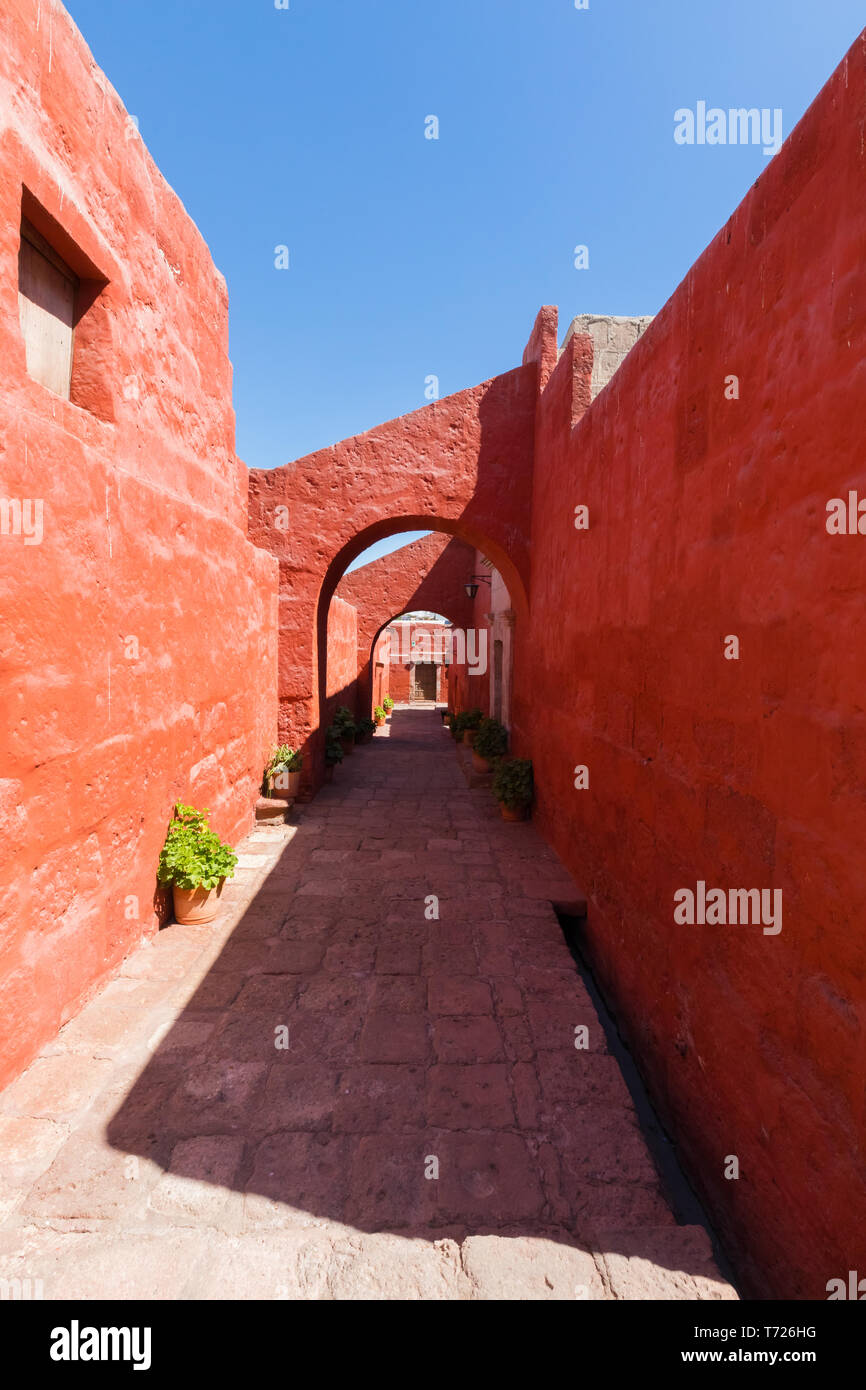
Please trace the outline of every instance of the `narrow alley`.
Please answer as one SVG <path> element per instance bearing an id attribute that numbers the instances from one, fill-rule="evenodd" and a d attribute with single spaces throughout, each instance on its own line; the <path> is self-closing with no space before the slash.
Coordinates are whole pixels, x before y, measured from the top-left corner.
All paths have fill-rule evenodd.
<path id="1" fill-rule="evenodd" d="M 0 1098 L 0 1279 L 40 1281 L 45 1298 L 396 1298 L 493 1299 L 732 1298 L 701 1227 L 676 1225 L 641 1133 L 628 1092 L 550 903 L 575 897 L 575 886 L 529 824 L 505 824 L 486 788 L 470 789 L 435 710 L 399 708 L 371 744 L 356 749 L 313 803 L 295 809 L 292 825 L 260 828 L 247 838 L 221 917 L 210 927 L 170 926 L 129 958 L 120 974 Z"/>

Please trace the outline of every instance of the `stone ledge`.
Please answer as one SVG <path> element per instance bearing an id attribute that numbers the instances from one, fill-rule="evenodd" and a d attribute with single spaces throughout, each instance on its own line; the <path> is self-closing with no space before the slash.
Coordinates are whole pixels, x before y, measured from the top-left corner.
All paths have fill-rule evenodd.
<path id="1" fill-rule="evenodd" d="M 261 797 L 257 800 L 255 816 L 257 823 L 262 824 L 284 823 L 287 819 L 289 811 L 294 803 L 294 798 L 271 798 Z"/>

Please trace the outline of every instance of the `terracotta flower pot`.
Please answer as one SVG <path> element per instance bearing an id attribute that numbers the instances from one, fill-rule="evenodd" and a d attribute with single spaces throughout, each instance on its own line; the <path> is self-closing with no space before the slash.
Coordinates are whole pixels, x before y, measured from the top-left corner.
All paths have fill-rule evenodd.
<path id="1" fill-rule="evenodd" d="M 334 764 L 326 764 L 324 771 L 324 781 L 328 783 L 332 782 L 334 777 Z"/>
<path id="2" fill-rule="evenodd" d="M 386 722 L 384 718 L 376 718 L 375 721 L 377 727 L 381 727 Z"/>
<path id="3" fill-rule="evenodd" d="M 284 797 L 296 799 L 299 793 L 301 773 L 298 771 L 289 773 L 280 773 L 274 778 L 270 780 L 271 793 L 279 797 Z"/>
<path id="4" fill-rule="evenodd" d="M 512 808 L 500 802 L 502 819 L 511 822 L 515 822 L 526 821 L 528 814 L 528 807 L 524 806 Z"/>
<path id="5" fill-rule="evenodd" d="M 472 759 L 473 769 L 479 773 L 486 773 L 490 771 L 490 763 L 484 758 L 479 755 L 473 748 Z"/>
<path id="6" fill-rule="evenodd" d="M 463 736 L 463 742 L 470 747 L 473 745 L 477 730 L 473 729 L 465 729 Z"/>
<path id="7" fill-rule="evenodd" d="M 354 752 L 355 739 L 354 734 L 350 736 L 344 737 L 340 740 L 343 751 L 346 756 L 350 755 Z"/>
<path id="8" fill-rule="evenodd" d="M 201 887 L 190 890 L 181 889 L 176 885 L 172 885 L 175 921 L 181 925 L 202 925 L 212 921 L 217 917 L 222 905 L 220 900 L 224 879 L 217 888 L 209 890 Z"/>

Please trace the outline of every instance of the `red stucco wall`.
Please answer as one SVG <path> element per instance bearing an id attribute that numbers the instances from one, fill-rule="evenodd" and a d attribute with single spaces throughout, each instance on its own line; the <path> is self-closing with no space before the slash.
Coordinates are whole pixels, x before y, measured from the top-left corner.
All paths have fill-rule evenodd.
<path id="1" fill-rule="evenodd" d="M 177 798 L 212 808 L 214 827 L 235 841 L 251 822 L 265 751 L 275 735 L 276 562 L 246 540 L 247 474 L 235 456 L 226 289 L 197 230 L 153 164 L 115 94 L 64 10 L 32 0 L 6 0 L 0 53 L 0 344 L 0 495 L 43 502 L 42 544 L 25 545 L 23 535 L 0 536 L 0 831 L 3 847 L 0 875 L 0 1085 L 15 1075 L 142 937 L 156 929 L 155 872 L 167 821 Z M 77 330 L 73 402 L 61 399 L 27 377 L 16 290 L 23 187 L 39 202 L 26 208 L 75 269 L 109 281 Z"/>
<path id="2" fill-rule="evenodd" d="M 345 705 L 355 712 L 356 696 L 358 637 L 358 614 L 353 605 L 334 595 L 331 601 L 328 617 L 328 662 L 327 685 L 328 706 L 327 717 L 329 723 L 338 705 Z"/>
<path id="3" fill-rule="evenodd" d="M 590 895 L 590 949 L 748 1286 L 789 1297 L 825 1298 L 826 1281 L 863 1264 L 866 1206 L 863 1080 L 866 1060 L 866 874 L 866 647 L 862 632 L 865 538 L 826 534 L 826 502 L 864 487 L 863 413 L 866 395 L 866 39 L 862 37 L 794 133 L 573 432 L 570 421 L 588 405 L 587 339 L 564 354 L 546 390 L 539 416 L 533 507 L 530 652 L 535 706 L 543 720 L 533 739 L 540 823 Z M 783 889 L 783 931 L 765 936 L 759 926 L 676 926 L 673 893 L 701 879 L 710 887 Z M 740 660 L 724 660 L 722 643 L 730 633 L 740 636 Z M 590 768 L 590 790 L 574 790 L 573 768 Z M 589 531 L 574 530 L 577 504 L 590 507 Z M 726 1155 L 739 1156 L 741 1178 L 724 1180 Z M 739 376 L 740 400 L 725 399 L 725 381 Z"/>

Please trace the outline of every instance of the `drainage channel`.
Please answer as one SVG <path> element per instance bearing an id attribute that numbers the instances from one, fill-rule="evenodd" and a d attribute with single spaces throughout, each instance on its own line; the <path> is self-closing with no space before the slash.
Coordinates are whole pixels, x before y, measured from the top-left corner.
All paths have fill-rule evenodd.
<path id="1" fill-rule="evenodd" d="M 701 1226 L 706 1230 L 712 1245 L 714 1257 L 721 1273 L 739 1293 L 737 1280 L 703 1205 L 678 1157 L 674 1139 L 668 1134 L 657 1113 L 633 1055 L 619 1031 L 616 1020 L 598 983 L 582 946 L 582 931 L 586 917 L 572 915 L 554 902 L 554 909 L 578 972 L 589 993 L 598 1014 L 610 1052 L 617 1060 L 634 1104 L 639 1124 L 658 1172 L 664 1194 L 679 1224 Z"/>

